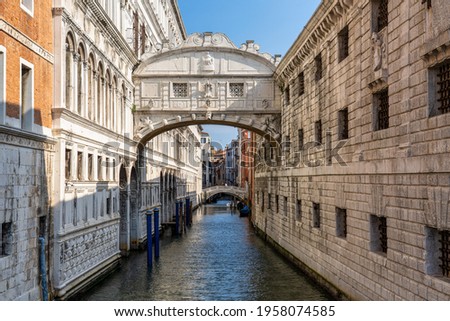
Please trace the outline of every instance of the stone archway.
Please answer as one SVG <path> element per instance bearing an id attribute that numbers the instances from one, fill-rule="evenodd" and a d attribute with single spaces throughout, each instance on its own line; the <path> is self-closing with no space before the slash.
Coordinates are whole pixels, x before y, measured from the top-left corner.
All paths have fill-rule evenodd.
<path id="1" fill-rule="evenodd" d="M 281 138 L 281 92 L 274 79 L 274 73 L 279 59 L 259 52 L 259 46 L 250 41 L 238 48 L 224 34 L 196 33 L 187 38 L 183 44 L 175 48 L 164 47 L 161 51 L 148 56 L 135 71 L 133 78 L 136 88 L 135 92 L 134 129 L 134 138 L 143 143 L 168 130 L 198 124 L 220 124 L 247 129 L 263 136 L 269 136 L 278 140 Z"/>

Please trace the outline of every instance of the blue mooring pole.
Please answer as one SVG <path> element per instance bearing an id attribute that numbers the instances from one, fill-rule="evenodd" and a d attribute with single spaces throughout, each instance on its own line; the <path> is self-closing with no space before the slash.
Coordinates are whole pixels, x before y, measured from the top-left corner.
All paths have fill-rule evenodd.
<path id="1" fill-rule="evenodd" d="M 47 276 L 46 270 L 45 255 L 45 240 L 43 237 L 39 237 L 40 253 L 39 257 L 40 259 L 40 269 L 41 279 L 42 293 L 42 297 L 43 301 L 48 301 L 48 297 Z"/>
<path id="2" fill-rule="evenodd" d="M 180 211 L 180 203 L 178 200 L 176 203 L 176 208 L 175 225 L 175 235 L 178 236 L 179 234 L 179 227 Z"/>
<path id="3" fill-rule="evenodd" d="M 148 268 L 150 268 L 152 267 L 153 259 L 153 254 L 152 247 L 153 249 L 152 242 L 152 211 L 148 210 L 146 213 L 147 223 L 147 260 Z"/>
<path id="4" fill-rule="evenodd" d="M 156 208 L 154 210 L 154 217 L 155 235 L 155 242 L 154 240 L 155 246 L 155 259 L 159 258 L 160 256 L 160 251 L 159 232 L 159 210 L 160 209 Z"/>
<path id="5" fill-rule="evenodd" d="M 190 203 L 190 199 L 188 196 L 186 199 L 186 225 L 189 226 L 191 225 L 191 220 Z"/>

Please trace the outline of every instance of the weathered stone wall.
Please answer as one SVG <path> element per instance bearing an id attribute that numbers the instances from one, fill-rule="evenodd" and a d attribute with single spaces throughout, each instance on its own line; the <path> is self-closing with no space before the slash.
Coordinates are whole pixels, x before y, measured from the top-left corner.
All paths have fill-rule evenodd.
<path id="1" fill-rule="evenodd" d="M 284 102 L 283 119 L 283 138 L 288 137 L 291 143 L 290 156 L 299 151 L 298 130 L 303 128 L 304 136 L 303 162 L 295 165 L 282 164 L 278 170 L 260 166 L 256 174 L 255 224 L 281 247 L 350 298 L 360 300 L 449 300 L 450 281 L 436 268 L 440 261 L 436 257 L 436 232 L 450 229 L 450 220 L 448 215 L 449 191 L 448 140 L 450 114 L 430 116 L 430 91 L 435 85 L 428 81 L 432 66 L 450 56 L 450 50 L 441 44 L 448 42 L 448 29 L 437 41 L 431 21 L 440 2 L 432 0 L 432 9 L 418 0 L 392 0 L 388 2 L 389 22 L 386 28 L 376 33 L 381 40 L 381 69 L 376 69 L 376 46 L 373 41 L 372 11 L 377 1 L 337 1 L 323 3 L 302 34 L 281 63 L 277 71 L 279 84 L 284 88 L 290 88 L 290 103 Z M 389 92 L 389 127 L 376 131 L 377 112 L 373 95 L 387 87 Z M 378 239 L 375 221 L 381 217 L 387 220 L 387 249 L 384 253 L 377 246 Z M 349 55 L 342 60 L 338 59 L 339 33 L 346 25 L 349 30 Z M 348 107 L 349 139 L 339 139 L 339 111 Z M 324 74 L 320 80 L 315 79 L 315 58 L 321 54 Z M 307 144 L 316 140 L 315 123 L 321 119 L 323 144 Z M 346 209 L 346 236 L 342 236 L 342 223 L 337 216 L 337 208 Z M 303 71 L 305 76 L 305 94 L 299 95 L 298 76 Z M 320 204 L 320 226 L 315 225 L 313 203 Z M 287 211 L 283 206 L 287 197 Z M 442 27 L 442 18 L 436 24 Z M 275 205 L 278 196 L 279 210 Z"/>
<path id="2" fill-rule="evenodd" d="M 53 144 L 43 141 L 39 142 L 30 137 L 24 137 L 17 132 L 0 126 L 0 221 L 2 237 L 2 252 L 0 256 L 0 299 L 5 300 L 41 300 L 39 269 L 39 258 L 38 239 L 40 235 L 46 238 L 46 247 L 48 243 L 49 219 L 49 192 L 52 169 Z M 48 264 L 48 256 L 45 256 L 46 264 Z"/>

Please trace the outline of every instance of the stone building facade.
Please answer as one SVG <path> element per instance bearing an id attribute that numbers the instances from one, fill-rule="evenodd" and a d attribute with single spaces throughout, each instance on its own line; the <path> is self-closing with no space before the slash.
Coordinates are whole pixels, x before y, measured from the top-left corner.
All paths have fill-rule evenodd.
<path id="1" fill-rule="evenodd" d="M 278 167 L 271 166 L 269 157 L 257 167 L 255 193 L 256 199 L 254 223 L 268 238 L 301 266 L 343 296 L 359 300 L 449 300 L 450 286 L 449 236 L 450 232 L 448 147 L 450 118 L 450 5 L 446 0 L 360 0 L 323 1 L 278 67 L 275 75 L 283 95 L 282 146 L 271 155 Z"/>
<path id="2" fill-rule="evenodd" d="M 55 150 L 55 143 L 51 136 L 51 111 L 52 103 L 51 96 L 47 94 L 51 89 L 54 59 L 53 52 L 53 40 L 51 36 L 51 0 L 41 1 L 39 6 L 34 6 L 32 1 L 16 1 L 2 1 L 0 8 L 0 298 L 7 300 L 39 300 L 43 298 L 40 289 L 39 253 L 41 244 L 44 248 L 42 259 L 48 261 L 48 238 L 50 219 L 50 207 L 52 162 Z M 39 242 L 41 236 L 45 241 Z"/>
<path id="3" fill-rule="evenodd" d="M 81 290 L 94 279 L 116 266 L 120 257 L 141 246 L 147 239 L 145 212 L 159 206 L 161 211 L 161 224 L 171 220 L 176 200 L 191 197 L 194 205 L 201 190 L 198 172 L 202 167 L 193 163 L 187 164 L 187 153 L 196 153 L 200 129 L 196 126 L 178 129 L 165 133 L 152 142 L 143 145 L 134 139 L 133 116 L 135 109 L 133 71 L 139 63 L 165 46 L 178 46 L 186 37 L 176 1 L 153 0 L 149 1 L 88 1 L 84 0 L 66 1 L 53 1 L 53 21 L 55 52 L 55 68 L 53 114 L 53 134 L 57 142 L 56 147 L 53 198 L 53 225 L 54 229 L 50 277 L 56 298 L 64 299 Z"/>

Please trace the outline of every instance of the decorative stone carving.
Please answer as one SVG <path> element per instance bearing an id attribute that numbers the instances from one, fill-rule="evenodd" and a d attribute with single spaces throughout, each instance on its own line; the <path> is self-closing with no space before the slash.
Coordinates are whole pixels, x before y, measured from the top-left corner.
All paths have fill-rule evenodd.
<path id="1" fill-rule="evenodd" d="M 201 63 L 201 70 L 205 72 L 214 72 L 215 68 L 214 59 L 210 54 L 208 51 L 202 58 Z"/>
<path id="2" fill-rule="evenodd" d="M 264 122 L 266 129 L 266 131 L 272 135 L 276 138 L 279 137 L 280 133 L 281 123 L 281 117 L 278 115 L 273 115 L 266 118 Z"/>
<path id="3" fill-rule="evenodd" d="M 137 125 L 137 130 L 140 131 L 146 128 L 150 128 L 152 129 L 154 128 L 152 120 L 151 121 L 150 117 L 143 117 L 139 119 L 141 120 L 140 121 L 138 127 Z"/>
<path id="4" fill-rule="evenodd" d="M 377 71 L 381 69 L 383 64 L 383 59 L 386 55 L 386 47 L 381 38 L 379 34 L 375 32 L 374 31 L 372 35 L 373 53 L 373 71 Z"/>
<path id="5" fill-rule="evenodd" d="M 212 98 L 214 96 L 213 91 L 213 86 L 209 79 L 208 79 L 204 85 L 204 98 Z"/>
<path id="6" fill-rule="evenodd" d="M 60 271 L 61 275 L 60 282 L 63 283 L 73 279 L 85 273 L 105 260 L 118 253 L 117 247 L 118 231 L 117 227 L 113 225 L 95 230 L 95 231 L 66 240 L 59 244 L 59 249 Z"/>

